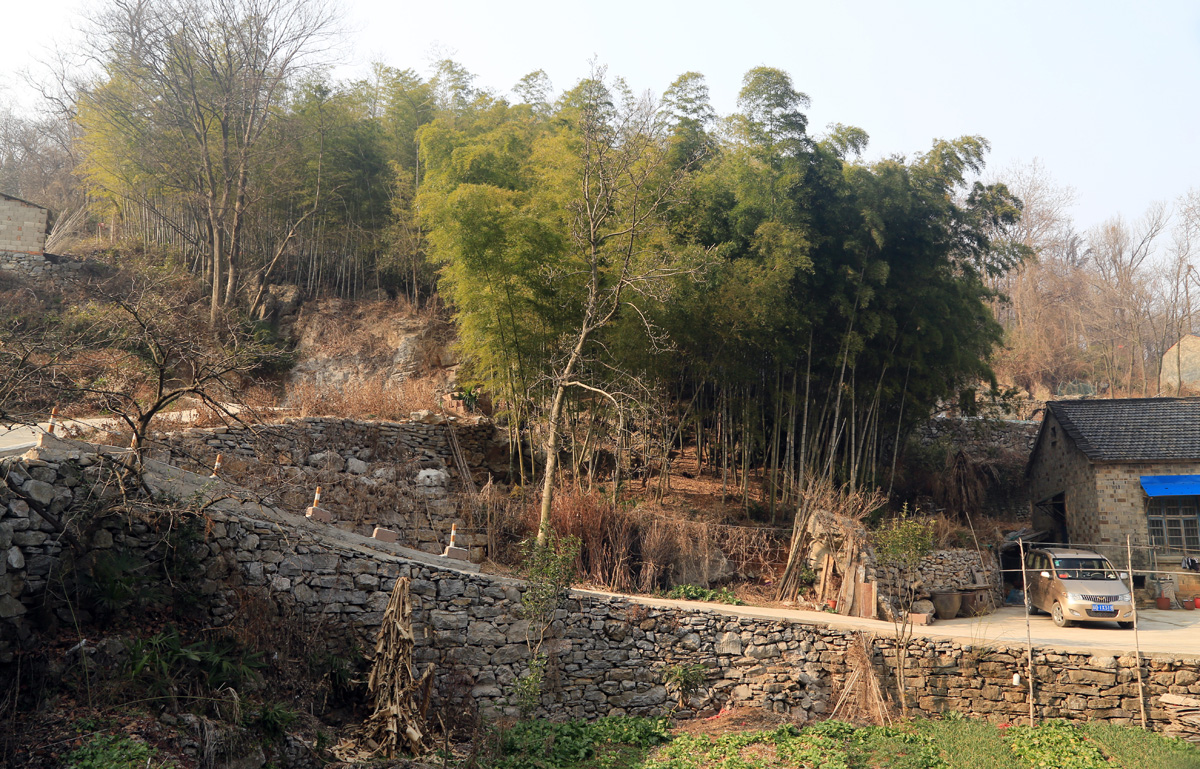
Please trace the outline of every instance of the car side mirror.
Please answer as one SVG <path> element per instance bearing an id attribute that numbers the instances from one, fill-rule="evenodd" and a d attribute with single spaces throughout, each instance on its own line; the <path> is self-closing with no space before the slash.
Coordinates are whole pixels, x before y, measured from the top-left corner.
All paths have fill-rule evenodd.
<path id="1" fill-rule="evenodd" d="M 1052 575 L 1047 571 L 1040 571 L 1040 576 L 1044 578 L 1048 578 Z"/>
<path id="2" fill-rule="evenodd" d="M 1127 579 L 1130 577 L 1129 576 L 1128 572 L 1120 572 L 1119 575 L 1120 579 Z"/>

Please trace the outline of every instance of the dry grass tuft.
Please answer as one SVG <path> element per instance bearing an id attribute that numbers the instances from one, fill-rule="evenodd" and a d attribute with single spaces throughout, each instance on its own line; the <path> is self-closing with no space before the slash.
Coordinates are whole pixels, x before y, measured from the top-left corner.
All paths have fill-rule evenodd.
<path id="1" fill-rule="evenodd" d="M 308 382 L 289 384 L 286 389 L 284 400 L 285 405 L 299 415 L 305 417 L 330 416 L 364 418 L 399 421 L 408 418 L 411 412 L 424 409 L 439 410 L 438 390 L 445 386 L 445 375 L 436 374 L 417 378 L 409 378 L 396 387 L 388 387 L 380 381 L 366 381 L 335 387 L 321 387 Z"/>

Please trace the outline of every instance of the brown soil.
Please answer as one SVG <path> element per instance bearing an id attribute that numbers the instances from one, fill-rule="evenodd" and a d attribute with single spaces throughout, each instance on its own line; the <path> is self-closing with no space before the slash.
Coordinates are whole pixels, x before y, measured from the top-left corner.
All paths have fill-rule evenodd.
<path id="1" fill-rule="evenodd" d="M 686 720 L 678 722 L 673 731 L 682 734 L 718 737 L 726 734 L 773 729 L 781 725 L 795 722 L 790 717 L 754 707 L 738 707 L 722 711 L 716 715 Z"/>

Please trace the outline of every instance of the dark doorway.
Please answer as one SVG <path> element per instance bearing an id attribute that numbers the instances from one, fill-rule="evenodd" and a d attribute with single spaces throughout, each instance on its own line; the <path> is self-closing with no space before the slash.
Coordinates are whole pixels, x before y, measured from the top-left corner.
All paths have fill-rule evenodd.
<path id="1" fill-rule="evenodd" d="M 1060 493 L 1035 504 L 1032 511 L 1031 522 L 1034 529 L 1049 532 L 1047 540 L 1059 544 L 1065 545 L 1069 544 L 1069 537 L 1066 520 L 1065 493 Z"/>

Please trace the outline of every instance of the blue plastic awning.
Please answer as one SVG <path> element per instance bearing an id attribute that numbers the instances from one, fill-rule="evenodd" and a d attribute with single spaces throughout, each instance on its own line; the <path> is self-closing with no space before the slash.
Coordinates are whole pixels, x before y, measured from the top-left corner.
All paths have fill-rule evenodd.
<path id="1" fill-rule="evenodd" d="M 1140 483 L 1146 494 L 1151 497 L 1178 496 L 1187 496 L 1200 495 L 1200 475 L 1161 475 L 1159 476 L 1140 476 Z"/>

